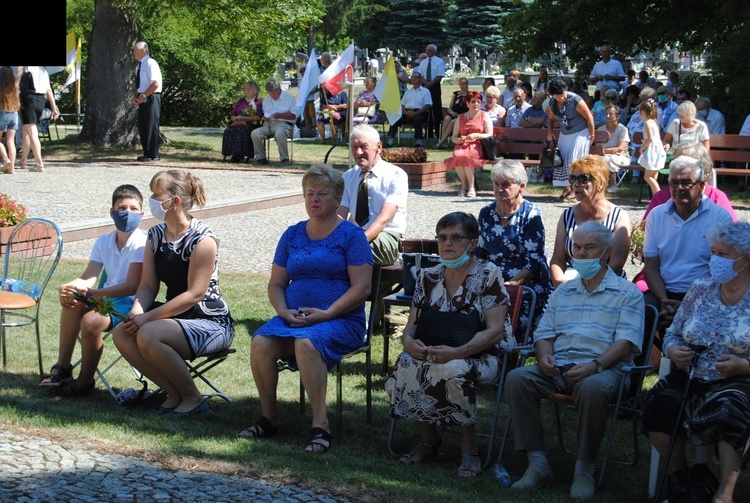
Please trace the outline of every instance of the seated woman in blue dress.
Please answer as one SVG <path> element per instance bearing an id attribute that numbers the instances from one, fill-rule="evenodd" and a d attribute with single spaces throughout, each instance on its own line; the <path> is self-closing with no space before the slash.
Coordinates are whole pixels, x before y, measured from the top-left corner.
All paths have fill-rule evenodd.
<path id="1" fill-rule="evenodd" d="M 325 134 L 325 124 L 328 124 L 331 138 L 332 144 L 336 145 L 338 141 L 337 136 L 338 127 L 346 124 L 348 104 L 348 95 L 345 90 L 333 96 L 324 86 L 321 91 L 320 111 L 317 116 L 317 128 L 322 145 L 326 143 Z"/>
<path id="2" fill-rule="evenodd" d="M 332 438 L 326 410 L 327 371 L 332 368 L 348 353 L 360 347 L 365 339 L 365 301 L 371 291 L 372 253 L 363 229 L 356 224 L 340 218 L 336 212 L 344 191 L 344 182 L 340 173 L 328 165 L 315 165 L 303 175 L 302 183 L 306 209 L 309 219 L 290 226 L 283 234 L 277 246 L 268 288 L 269 299 L 277 314 L 254 333 L 251 348 L 251 368 L 261 403 L 262 417 L 238 435 L 243 438 L 270 438 L 276 433 L 281 423 L 276 398 L 278 378 L 277 361 L 282 360 L 293 370 L 298 370 L 312 409 L 312 428 L 305 452 L 324 453 L 330 448 Z"/>
<path id="3" fill-rule="evenodd" d="M 527 184 L 527 175 L 523 165 L 518 160 L 500 160 L 493 167 L 491 173 L 495 201 L 482 208 L 479 214 L 479 241 L 474 253 L 477 257 L 485 259 L 496 264 L 502 273 L 505 285 L 523 285 L 533 289 L 537 297 L 534 320 L 529 320 L 527 316 L 531 295 L 524 295 L 520 318 L 516 330 L 516 337 L 520 342 L 530 321 L 534 330 L 542 315 L 550 292 L 552 288 L 548 263 L 545 251 L 545 228 L 540 210 L 532 203 L 524 199 L 523 192 Z"/>

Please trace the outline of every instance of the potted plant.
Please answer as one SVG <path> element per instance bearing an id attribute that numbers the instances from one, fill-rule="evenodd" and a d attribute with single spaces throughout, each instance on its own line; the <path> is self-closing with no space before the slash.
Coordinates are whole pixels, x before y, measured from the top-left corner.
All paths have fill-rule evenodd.
<path id="1" fill-rule="evenodd" d="M 399 148 L 392 150 L 384 150 L 381 154 L 382 159 L 392 163 L 400 167 L 406 171 L 408 175 L 410 189 L 419 189 L 431 186 L 441 185 L 446 182 L 444 162 L 440 161 L 427 162 L 428 155 L 426 150 L 420 146 L 415 148 Z"/>
<path id="2" fill-rule="evenodd" d="M 15 226 L 26 219 L 26 208 L 6 194 L 0 192 L 0 256 L 3 252 L 9 238 L 15 228 Z"/>

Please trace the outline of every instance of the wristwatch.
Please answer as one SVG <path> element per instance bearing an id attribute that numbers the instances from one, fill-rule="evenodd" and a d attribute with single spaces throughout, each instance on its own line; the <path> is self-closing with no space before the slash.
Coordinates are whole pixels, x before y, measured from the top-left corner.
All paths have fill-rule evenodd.
<path id="1" fill-rule="evenodd" d="M 597 359 L 594 359 L 593 362 L 597 367 L 597 373 L 600 373 L 604 371 L 604 367 L 601 364 Z"/>

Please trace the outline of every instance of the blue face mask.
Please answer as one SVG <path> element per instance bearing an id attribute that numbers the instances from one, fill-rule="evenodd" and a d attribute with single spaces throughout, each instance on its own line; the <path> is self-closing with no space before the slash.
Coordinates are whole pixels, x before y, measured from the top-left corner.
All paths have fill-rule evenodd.
<path id="1" fill-rule="evenodd" d="M 119 231 L 127 233 L 135 231 L 139 226 L 141 222 L 141 213 L 124 210 L 113 210 L 112 217 L 115 226 Z"/>
<path id="2" fill-rule="evenodd" d="M 699 110 L 698 112 L 697 110 L 696 117 L 699 119 L 704 120 L 707 118 L 708 112 L 707 110 Z"/>
<path id="3" fill-rule="evenodd" d="M 737 259 L 733 260 L 728 258 L 712 255 L 710 259 L 709 266 L 711 276 L 717 281 L 721 283 L 727 283 L 734 279 L 738 275 L 739 271 L 735 271 L 733 267 L 734 263 Z"/>
<path id="4" fill-rule="evenodd" d="M 572 266 L 579 274 L 584 279 L 591 279 L 597 274 L 602 267 L 600 260 L 604 253 L 602 253 L 599 258 L 585 259 L 572 258 Z"/>
<path id="5" fill-rule="evenodd" d="M 668 99 L 668 97 L 664 94 L 660 94 L 662 95 L 657 95 L 657 99 L 660 104 L 664 104 L 667 103 Z"/>
<path id="6" fill-rule="evenodd" d="M 448 268 L 453 269 L 457 269 L 463 266 L 469 261 L 471 257 L 468 252 L 470 245 L 470 243 L 464 252 L 461 256 L 456 259 L 452 260 L 447 260 L 440 257 L 439 260 L 441 264 Z"/>

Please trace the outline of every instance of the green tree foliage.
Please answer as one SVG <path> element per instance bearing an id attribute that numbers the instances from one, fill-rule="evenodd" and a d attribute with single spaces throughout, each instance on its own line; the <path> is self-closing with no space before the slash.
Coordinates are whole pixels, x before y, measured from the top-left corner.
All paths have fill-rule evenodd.
<path id="1" fill-rule="evenodd" d="M 392 50 L 401 50 L 408 53 L 423 52 L 427 44 L 432 43 L 437 44 L 440 55 L 444 54 L 447 47 L 448 39 L 446 15 L 452 5 L 451 0 L 388 0 L 389 8 L 385 30 L 384 44 Z"/>
<path id="2" fill-rule="evenodd" d="M 481 54 L 486 54 L 497 50 L 501 47 L 508 36 L 500 29 L 499 20 L 508 13 L 516 10 L 512 0 L 468 0 L 455 5 L 448 17 L 448 44 L 461 46 L 464 50 L 476 48 Z"/>
<path id="3" fill-rule="evenodd" d="M 357 47 L 373 50 L 379 47 L 382 42 L 384 30 L 383 20 L 387 11 L 388 0 L 324 0 L 325 6 L 325 13 L 320 23 L 315 29 L 315 35 L 316 47 L 326 50 L 344 50 L 353 40 Z"/>
<path id="4" fill-rule="evenodd" d="M 528 58 L 549 57 L 554 51 L 554 43 L 564 42 L 567 47 L 567 56 L 577 64 L 581 75 L 587 75 L 599 57 L 597 47 L 608 43 L 615 53 L 626 57 L 635 55 L 642 51 L 656 51 L 670 46 L 696 54 L 706 53 L 708 75 L 702 79 L 689 79 L 689 82 L 699 82 L 698 94 L 710 95 L 715 106 L 727 116 L 727 132 L 736 133 L 750 109 L 750 84 L 744 76 L 750 75 L 750 59 L 746 56 L 750 43 L 750 4 L 742 0 L 726 0 L 708 5 L 701 0 L 663 0 L 659 2 L 602 2 L 593 4 L 588 0 L 542 0 L 524 1 L 517 0 L 519 10 L 500 20 L 502 33 L 513 33 L 502 48 L 507 61 L 520 61 L 525 54 Z"/>

